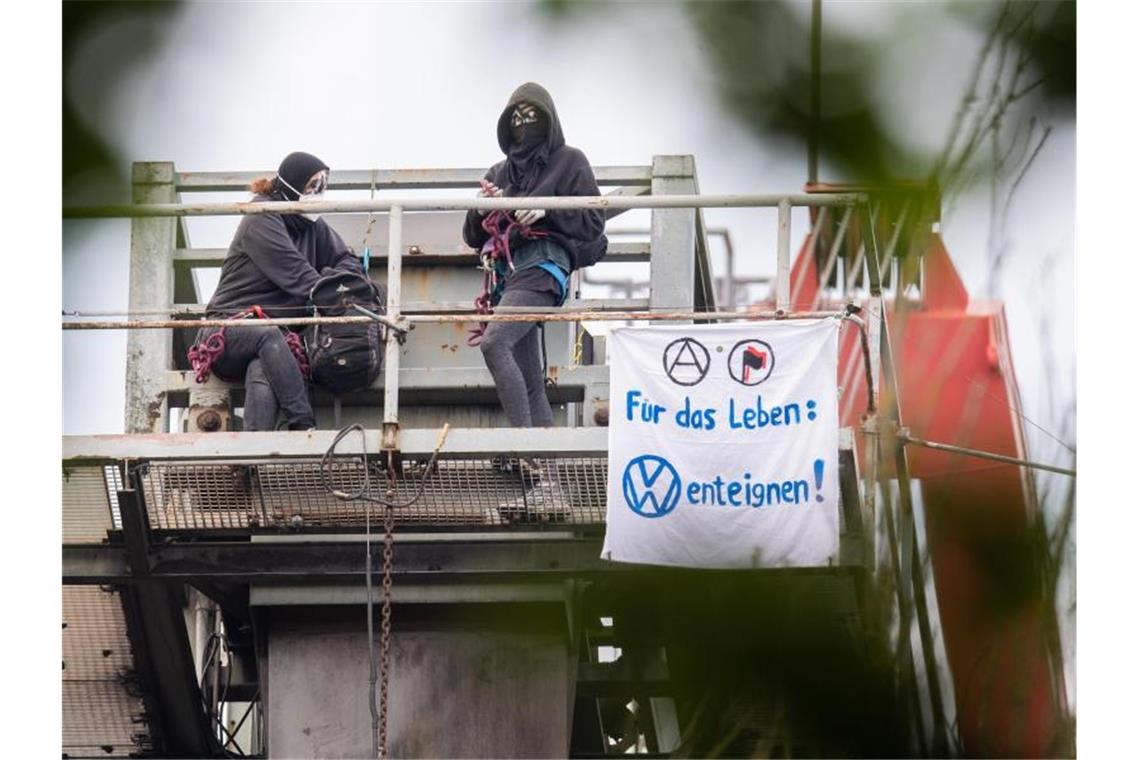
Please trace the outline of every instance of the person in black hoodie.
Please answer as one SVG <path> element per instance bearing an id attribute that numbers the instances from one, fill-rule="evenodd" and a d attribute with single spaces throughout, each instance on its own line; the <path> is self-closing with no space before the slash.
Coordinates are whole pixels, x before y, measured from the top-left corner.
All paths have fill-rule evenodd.
<path id="1" fill-rule="evenodd" d="M 219 284 L 207 307 L 207 318 L 229 318 L 249 313 L 250 319 L 243 319 L 226 328 L 202 328 L 189 357 L 203 380 L 211 370 L 225 380 L 245 379 L 244 430 L 251 431 L 275 430 L 278 411 L 282 412 L 290 430 L 306 430 L 316 427 L 302 369 L 303 355 L 299 341 L 278 326 L 257 326 L 254 311 L 270 318 L 305 316 L 312 284 L 333 269 L 363 272 L 353 252 L 327 223 L 313 215 L 271 213 L 244 216 L 239 225 L 222 266 Z M 254 202 L 319 200 L 328 184 L 328 166 L 311 154 L 294 151 L 281 162 L 276 177 L 255 180 L 250 186 Z"/>
<path id="2" fill-rule="evenodd" d="M 486 214 L 472 209 L 466 216 L 462 234 L 467 244 L 484 253 L 484 267 L 496 266 L 500 286 L 491 297 L 492 305 L 519 307 L 547 307 L 560 305 L 566 300 L 568 275 L 582 263 L 598 261 L 606 246 L 603 211 L 590 209 L 560 210 L 529 209 L 513 212 L 509 263 L 503 259 L 487 262 L 486 249 L 492 236 L 485 228 Z M 565 144 L 562 129 L 551 95 L 539 84 L 527 83 L 515 90 L 498 119 L 497 140 L 506 158 L 487 170 L 479 197 L 566 196 L 596 196 L 600 193 L 588 159 L 580 150 Z M 486 328 L 479 345 L 512 427 L 552 427 L 553 413 L 546 397 L 537 322 L 493 322 Z"/>

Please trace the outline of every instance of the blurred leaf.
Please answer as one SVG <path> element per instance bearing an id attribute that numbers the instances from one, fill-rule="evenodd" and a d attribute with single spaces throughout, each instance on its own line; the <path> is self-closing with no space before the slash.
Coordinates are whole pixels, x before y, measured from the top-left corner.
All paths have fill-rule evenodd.
<path id="1" fill-rule="evenodd" d="M 806 146 L 813 126 L 810 108 L 810 15 L 786 2 L 742 0 L 704 2 L 689 0 L 684 6 L 717 83 L 717 95 L 729 114 L 760 138 L 790 138 Z M 967 137 L 964 146 L 951 145 L 943 155 L 917 153 L 894 136 L 892 106 L 875 95 L 885 54 L 884 35 L 899 32 L 889 27 L 876 34 L 858 34 L 828 19 L 829 2 L 822 5 L 821 113 L 818 125 L 821 160 L 841 176 L 828 179 L 878 183 L 902 177 L 923 177 L 952 164 L 952 181 L 969 182 L 977 176 L 965 170 L 975 158 L 976 148 Z M 1072 108 L 1075 103 L 1075 1 L 927 4 L 932 12 L 953 11 L 957 19 L 1000 42 L 983 52 L 1000 49 L 1022 63 L 1025 70 L 1018 80 L 1019 89 L 1005 94 L 1019 100 L 1046 100 Z M 607 4 L 548 0 L 540 6 L 552 21 L 571 23 L 597 17 Z M 945 98 L 973 102 L 971 93 L 947 92 Z M 952 127 L 966 133 L 972 122 L 966 119 Z M 1009 119 L 1014 117 L 1003 107 L 999 116 Z"/>
<path id="2" fill-rule="evenodd" d="M 109 192 L 122 192 L 126 185 L 129 167 L 120 163 L 105 139 L 94 131 L 74 105 L 69 74 L 74 64 L 77 49 L 88 37 L 111 25 L 127 19 L 142 18 L 154 21 L 166 21 L 180 9 L 181 2 L 81 2 L 70 0 L 62 4 L 63 105 L 62 141 L 64 200 L 66 205 L 75 192 L 78 179 L 93 180 Z M 115 59 L 106 61 L 93 81 L 96 88 L 95 99 L 109 96 L 123 76 L 136 68 L 146 65 L 161 47 L 163 39 L 159 24 L 153 23 L 141 27 L 145 32 L 132 36 L 130 45 L 118 49 Z"/>

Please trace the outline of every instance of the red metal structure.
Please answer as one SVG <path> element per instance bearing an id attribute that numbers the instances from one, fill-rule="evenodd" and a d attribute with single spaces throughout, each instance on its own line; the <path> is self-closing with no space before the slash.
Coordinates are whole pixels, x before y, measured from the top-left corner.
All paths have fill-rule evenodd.
<path id="1" fill-rule="evenodd" d="M 909 475 L 920 483 L 928 546 L 957 711 L 957 733 L 966 756 L 1032 757 L 1053 756 L 1071 753 L 1067 704 L 1057 648 L 1057 617 L 1042 580 L 1037 499 L 1028 468 L 910 445 L 907 449 Z M 902 428 L 908 436 L 1027 460 L 1019 397 L 1003 303 L 971 300 L 940 237 L 933 229 L 939 201 L 924 190 L 916 205 L 926 210 L 907 221 L 896 198 L 879 204 L 878 239 L 897 242 L 895 297 L 884 307 L 884 323 L 892 350 Z M 827 258 L 828 248 L 841 247 L 850 268 L 859 270 L 863 246 L 858 223 L 837 225 L 833 221 L 815 226 L 794 262 L 791 279 L 792 311 L 832 307 L 860 274 L 837 280 Z M 867 396 L 858 335 L 848 330 L 840 347 L 841 424 L 859 430 Z M 815 185 L 809 191 L 835 191 L 839 187 Z"/>

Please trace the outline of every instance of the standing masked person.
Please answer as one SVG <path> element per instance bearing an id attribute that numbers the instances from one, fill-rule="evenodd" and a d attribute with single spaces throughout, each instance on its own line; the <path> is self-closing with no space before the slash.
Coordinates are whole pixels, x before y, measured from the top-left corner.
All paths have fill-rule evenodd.
<path id="1" fill-rule="evenodd" d="M 511 307 L 526 309 L 558 307 L 567 299 L 570 272 L 600 259 L 605 252 L 605 215 L 600 211 L 580 209 L 548 210 L 537 208 L 517 211 L 467 212 L 462 239 L 476 250 L 495 288 L 481 296 L 480 308 Z M 530 81 L 513 92 L 498 120 L 498 143 L 506 157 L 486 171 L 479 197 L 598 196 L 597 181 L 584 153 L 566 144 L 552 97 L 542 86 Z M 554 425 L 554 414 L 547 398 L 538 322 L 492 322 L 476 336 L 507 418 L 513 427 L 548 427 Z M 524 489 L 522 497 L 499 506 L 499 514 L 511 522 L 542 513 L 553 518 L 564 516 L 567 505 L 554 460 L 543 465 L 527 459 L 518 463 L 498 458 L 497 465 L 508 471 L 519 465 Z"/>
<path id="2" fill-rule="evenodd" d="M 307 362 L 298 334 L 276 326 L 258 326 L 257 317 L 278 318 L 306 316 L 311 288 L 321 276 L 335 270 L 364 271 L 349 246 L 316 214 L 267 214 L 246 215 L 239 225 L 222 266 L 219 284 L 207 307 L 207 319 L 235 318 L 233 326 L 202 328 L 189 354 L 199 382 L 204 382 L 211 371 L 227 381 L 245 380 L 244 430 L 251 431 L 275 430 L 279 411 L 290 430 L 314 429 L 315 420 L 306 385 Z M 317 156 L 295 151 L 283 159 L 275 177 L 255 180 L 250 186 L 254 202 L 320 200 L 327 186 L 329 169 Z"/>
<path id="3" fill-rule="evenodd" d="M 548 210 L 536 208 L 510 212 L 469 210 L 463 229 L 464 242 L 480 251 L 484 268 L 493 270 L 495 286 L 486 305 L 529 308 L 561 306 L 567 298 L 569 274 L 580 265 L 596 262 L 606 249 L 604 212 L 584 209 Z M 600 193 L 589 162 L 583 152 L 566 144 L 555 105 L 548 91 L 536 83 L 525 83 L 511 95 L 497 122 L 497 139 L 505 158 L 487 170 L 479 197 L 596 196 Z M 515 427 L 552 427 L 553 415 L 546 393 L 538 322 L 491 322 L 482 333 L 479 345 L 510 424 Z M 544 481 L 555 481 L 551 467 L 546 467 Z"/>

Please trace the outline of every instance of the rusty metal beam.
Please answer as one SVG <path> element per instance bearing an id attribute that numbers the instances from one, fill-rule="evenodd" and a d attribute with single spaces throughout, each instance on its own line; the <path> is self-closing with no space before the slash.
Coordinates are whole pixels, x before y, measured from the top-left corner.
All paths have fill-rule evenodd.
<path id="1" fill-rule="evenodd" d="M 329 188 L 335 190 L 379 190 L 476 188 L 486 173 L 486 168 L 455 168 L 451 169 L 336 170 L 330 171 Z M 277 173 L 269 169 L 264 171 L 218 172 L 179 172 L 175 175 L 177 191 L 184 192 L 246 191 L 250 182 L 257 178 L 273 176 Z M 595 166 L 593 172 L 600 186 L 624 185 L 649 185 L 651 172 L 649 166 Z"/>
<path id="2" fill-rule="evenodd" d="M 420 264 L 464 264 L 477 262 L 478 255 L 475 250 L 464 246 L 412 245 L 404 256 L 405 267 Z M 177 248 L 174 255 L 174 265 L 184 267 L 220 267 L 228 253 L 227 248 Z M 649 241 L 617 242 L 610 241 L 605 258 L 606 262 L 642 263 L 650 261 L 650 245 Z M 387 259 L 387 248 L 374 247 L 370 260 L 378 261 Z"/>
<path id="3" fill-rule="evenodd" d="M 473 313 L 439 314 L 404 313 L 399 317 L 413 323 L 522 322 L 636 321 L 707 320 L 739 320 L 758 321 L 769 320 L 835 318 L 842 316 L 844 312 L 830 311 L 787 312 L 779 311 L 697 311 L 689 309 L 671 309 L 667 307 L 660 311 L 644 311 L 636 308 L 624 310 L 603 308 L 580 311 L 541 310 L 537 308 L 528 307 L 517 312 L 506 309 L 499 313 L 481 315 Z M 234 325 L 231 319 L 203 319 L 190 322 L 183 320 L 138 320 L 103 322 L 66 322 L 61 326 L 66 330 L 111 330 L 164 329 L 209 326 L 227 327 Z M 363 317 L 293 317 L 259 320 L 258 325 L 271 326 L 326 324 L 366 324 L 372 319 Z M 640 299 L 623 299 L 635 302 Z"/>
<path id="4" fill-rule="evenodd" d="M 489 371 L 481 367 L 401 367 L 399 371 L 399 383 L 402 391 L 443 390 L 453 389 L 459 391 L 478 389 L 494 390 L 495 386 Z M 591 385 L 609 383 L 609 365 L 581 365 L 574 367 L 550 365 L 548 375 L 557 380 L 557 385 L 563 389 L 581 389 Z M 166 373 L 165 391 L 183 393 L 194 390 L 206 390 L 222 392 L 242 390 L 243 382 L 228 383 L 212 376 L 203 384 L 198 384 L 192 370 L 173 370 Z M 384 379 L 380 376 L 369 389 L 375 393 L 383 389 Z"/>
<path id="5" fill-rule="evenodd" d="M 72 464 L 145 459 L 208 459 L 272 460 L 321 457 L 332 444 L 338 432 L 331 430 L 310 431 L 182 433 L 170 434 L 63 436 L 63 460 Z M 509 454 L 529 456 L 577 456 L 600 455 L 607 451 L 608 428 L 451 428 L 441 456 Z M 428 455 L 436 448 L 439 430 L 410 428 L 401 431 L 401 452 L 410 455 Z M 365 430 L 367 449 L 372 452 L 380 450 L 380 430 Z"/>
<path id="6" fill-rule="evenodd" d="M 86 206 L 64 207 L 63 219 L 180 217 L 187 216 L 231 216 L 278 213 L 362 213 L 382 211 L 398 206 L 405 211 L 492 210 L 515 210 L 538 207 L 550 210 L 599 209 L 674 209 L 776 207 L 783 203 L 790 207 L 846 206 L 863 202 L 866 198 L 859 193 L 819 194 L 737 194 L 618 196 L 443 198 L 412 197 L 357 200 L 290 201 L 218 203 L 143 203 L 132 205 Z"/>

